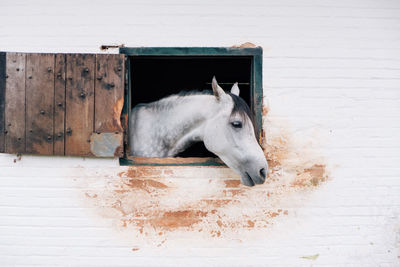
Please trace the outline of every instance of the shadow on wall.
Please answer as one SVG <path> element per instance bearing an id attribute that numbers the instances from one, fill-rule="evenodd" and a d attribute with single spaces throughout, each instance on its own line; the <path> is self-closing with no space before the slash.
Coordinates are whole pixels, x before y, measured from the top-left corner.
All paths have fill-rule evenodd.
<path id="1" fill-rule="evenodd" d="M 191 233 L 191 238 L 228 238 L 232 240 L 238 240 L 243 237 L 243 231 L 247 232 L 259 230 L 264 231 L 272 226 L 277 220 L 291 214 L 295 202 L 297 207 L 301 194 L 315 189 L 328 179 L 328 175 L 324 161 L 320 156 L 305 153 L 305 146 L 296 143 L 290 135 L 284 132 L 277 122 L 268 121 L 268 129 L 281 129 L 277 131 L 266 130 L 265 153 L 270 165 L 269 176 L 265 184 L 251 188 L 241 185 L 238 177 L 235 179 L 222 177 L 232 177 L 232 172 L 224 168 L 213 168 L 214 173 L 204 174 L 211 171 L 209 167 L 130 167 L 111 178 L 102 186 L 88 184 L 86 188 L 96 188 L 85 191 L 85 198 L 94 206 L 101 216 L 113 219 L 116 226 L 135 240 L 139 239 L 146 240 L 146 243 L 160 246 L 170 239 L 185 232 Z M 264 109 L 264 119 L 268 111 Z"/>

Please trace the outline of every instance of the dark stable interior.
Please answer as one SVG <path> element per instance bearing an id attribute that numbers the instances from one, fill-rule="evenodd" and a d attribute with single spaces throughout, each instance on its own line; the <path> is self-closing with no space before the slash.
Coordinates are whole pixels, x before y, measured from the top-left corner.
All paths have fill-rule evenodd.
<path id="1" fill-rule="evenodd" d="M 212 90 L 211 85 L 212 77 L 215 76 L 220 86 L 227 92 L 229 92 L 234 82 L 239 82 L 240 96 L 250 105 L 250 88 L 251 66 L 251 57 L 237 56 L 234 57 L 226 56 L 130 56 L 131 80 L 131 100 L 132 108 L 139 103 L 149 103 L 155 101 L 172 94 L 176 94 L 182 91 L 201 90 Z M 202 141 L 193 145 L 183 152 L 176 156 L 181 157 L 216 157 L 213 153 L 209 152 L 205 147 Z"/>

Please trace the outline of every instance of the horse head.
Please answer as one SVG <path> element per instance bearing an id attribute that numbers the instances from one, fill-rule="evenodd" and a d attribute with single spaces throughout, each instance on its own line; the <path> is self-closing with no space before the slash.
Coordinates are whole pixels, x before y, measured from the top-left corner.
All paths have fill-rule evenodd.
<path id="1" fill-rule="evenodd" d="M 212 87 L 215 98 L 214 100 L 218 107 L 212 117 L 206 123 L 203 135 L 203 141 L 206 148 L 218 156 L 226 164 L 241 175 L 241 181 L 244 185 L 251 186 L 264 183 L 268 172 L 268 165 L 266 159 L 262 150 L 256 139 L 251 112 L 248 106 L 243 99 L 239 96 L 240 92 L 237 82 L 232 87 L 230 93 L 226 93 L 218 84 L 214 76 L 212 83 Z"/>

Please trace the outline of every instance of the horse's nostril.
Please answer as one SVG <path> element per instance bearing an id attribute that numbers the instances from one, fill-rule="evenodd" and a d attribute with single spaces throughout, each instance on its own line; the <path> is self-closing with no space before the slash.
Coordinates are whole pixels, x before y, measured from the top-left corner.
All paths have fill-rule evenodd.
<path id="1" fill-rule="evenodd" d="M 262 170 L 261 168 L 259 172 L 261 177 L 266 178 L 266 175 L 265 168 L 262 168 Z"/>

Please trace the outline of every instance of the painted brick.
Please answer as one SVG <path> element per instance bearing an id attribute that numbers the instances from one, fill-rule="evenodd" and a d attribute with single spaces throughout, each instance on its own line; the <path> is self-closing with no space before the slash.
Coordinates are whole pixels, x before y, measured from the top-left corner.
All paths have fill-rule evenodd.
<path id="1" fill-rule="evenodd" d="M 116 159 L 98 159 L 22 156 L 0 154 L 0 265 L 81 266 L 277 266 L 400 266 L 400 61 L 399 0 L 374 1 L 352 0 L 339 2 L 334 0 L 232 1 L 185 1 L 177 0 L 125 1 L 58 1 L 40 0 L 36 2 L 3 0 L 0 4 L 0 50 L 26 52 L 98 52 L 101 44 L 123 44 L 127 46 L 229 46 L 250 41 L 264 48 L 263 70 L 265 98 L 269 111 L 264 121 L 268 133 L 282 133 L 293 137 L 296 158 L 322 157 L 330 178 L 314 188 L 292 188 L 285 191 L 273 183 L 251 190 L 254 196 L 271 193 L 270 202 L 255 203 L 250 201 L 258 198 L 247 195 L 238 199 L 250 199 L 238 210 L 231 206 L 223 211 L 235 216 L 267 206 L 289 211 L 287 216 L 277 216 L 270 227 L 257 231 L 239 230 L 234 234 L 220 238 L 199 236 L 190 231 L 165 235 L 166 241 L 145 242 L 133 234 L 135 230 L 116 227 L 115 213 L 105 214 L 110 201 L 102 194 L 114 186 L 122 179 L 129 179 L 129 167 L 120 167 Z M 234 187 L 238 176 L 228 168 L 175 168 L 143 169 L 140 178 L 146 181 L 159 179 L 173 191 L 177 199 L 163 199 L 173 205 L 191 198 L 196 199 L 218 191 L 225 182 L 235 188 L 214 200 L 232 200 L 240 189 Z"/>

